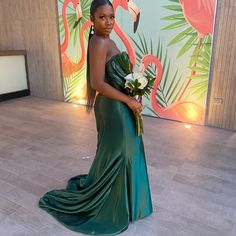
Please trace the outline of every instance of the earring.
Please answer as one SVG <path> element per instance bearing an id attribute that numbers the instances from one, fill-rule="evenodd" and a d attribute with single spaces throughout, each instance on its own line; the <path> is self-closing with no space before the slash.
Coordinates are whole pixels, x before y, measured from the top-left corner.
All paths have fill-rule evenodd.
<path id="1" fill-rule="evenodd" d="M 92 24 L 91 29 L 91 34 L 94 34 L 94 26 Z"/>

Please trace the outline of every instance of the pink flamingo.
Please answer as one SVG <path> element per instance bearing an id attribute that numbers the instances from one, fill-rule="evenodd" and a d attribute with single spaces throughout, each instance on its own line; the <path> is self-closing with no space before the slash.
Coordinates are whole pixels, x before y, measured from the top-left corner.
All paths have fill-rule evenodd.
<path id="1" fill-rule="evenodd" d="M 65 39 L 61 47 L 62 54 L 61 52 L 62 65 L 63 77 L 67 77 L 71 75 L 76 72 L 80 71 L 84 65 L 86 54 L 84 43 L 84 33 L 88 27 L 89 28 L 92 24 L 92 22 L 90 21 L 85 22 L 82 26 L 80 30 L 80 39 L 81 53 L 81 57 L 78 63 L 74 63 L 70 58 L 65 52 L 64 50 L 67 48 L 70 35 L 69 33 L 69 29 L 66 16 L 66 7 L 69 3 L 71 0 L 66 0 L 63 6 L 63 20 L 65 27 Z M 82 17 L 82 12 L 79 1 L 77 0 L 73 0 L 74 7 L 76 3 L 76 21 L 74 27 L 77 25 Z"/>
<path id="2" fill-rule="evenodd" d="M 72 3 L 74 8 L 76 12 L 76 18 L 77 22 L 79 20 L 82 13 L 80 2 L 79 0 L 65 0 L 62 7 L 62 17 L 65 31 L 65 35 L 63 43 L 60 46 L 61 50 L 61 54 L 62 68 L 63 77 L 67 77 L 71 75 L 73 72 L 73 63 L 69 56 L 66 54 L 66 50 L 68 46 L 70 37 L 70 32 L 68 24 L 66 10 L 69 3 Z"/>
<path id="3" fill-rule="evenodd" d="M 214 14 L 215 0 L 180 0 L 180 3 L 182 7 L 185 18 L 191 26 L 191 27 L 195 29 L 198 33 L 199 38 L 203 38 L 204 36 L 208 34 L 212 34 L 213 30 L 214 18 Z"/>
<path id="4" fill-rule="evenodd" d="M 158 58 L 152 55 L 146 55 L 142 58 L 141 63 L 141 68 L 140 69 L 143 73 L 146 68 L 152 63 L 154 63 L 157 68 L 156 79 L 153 88 L 151 92 L 151 104 L 156 114 L 161 118 L 176 120 L 184 122 L 195 123 L 200 124 L 204 124 L 204 108 L 203 108 L 195 103 L 192 102 L 178 101 L 174 103 L 169 106 L 164 108 L 159 105 L 156 99 L 156 96 L 157 90 L 162 78 L 163 72 L 161 63 Z"/>
<path id="5" fill-rule="evenodd" d="M 113 0 L 113 3 L 114 11 L 116 11 L 117 7 L 120 6 L 125 10 L 129 11 L 133 17 L 134 23 L 134 34 L 136 31 L 138 26 L 140 14 L 140 10 L 139 9 L 134 3 L 132 0 Z M 123 42 L 127 50 L 131 62 L 134 66 L 136 63 L 136 55 L 131 43 L 128 38 L 121 29 L 119 25 L 115 21 L 114 27 L 114 31 L 116 32 Z"/>
<path id="6" fill-rule="evenodd" d="M 81 6 L 80 4 L 80 0 L 65 0 L 62 7 L 62 17 L 65 31 L 65 35 L 63 43 L 61 45 L 61 53 L 64 53 L 66 50 L 67 49 L 70 37 L 70 32 L 68 24 L 66 10 L 69 3 L 72 3 L 74 8 L 76 12 L 76 20 L 77 22 L 82 14 Z"/>
<path id="7" fill-rule="evenodd" d="M 79 40 L 80 38 L 81 55 L 80 60 L 79 59 L 78 63 L 74 63 L 65 53 L 63 54 L 62 55 L 62 62 L 63 74 L 64 76 L 68 76 L 72 74 L 81 70 L 85 62 L 86 54 L 84 38 L 84 34 L 87 28 L 91 27 L 92 23 L 91 21 L 86 21 L 82 26 L 80 30 L 80 35 Z"/>
<path id="8" fill-rule="evenodd" d="M 214 14 L 215 0 L 180 0 L 181 8 L 182 6 L 184 16 L 187 21 L 191 26 L 193 28 L 197 31 L 199 39 L 198 48 L 198 50 L 196 54 L 196 58 L 198 58 L 198 56 L 202 43 L 203 37 L 207 35 L 208 34 L 212 34 L 213 32 L 214 18 Z M 182 97 L 186 91 L 191 81 L 191 77 L 187 83 L 180 96 L 178 100 L 181 100 Z M 194 75 L 197 73 L 193 70 L 191 74 Z M 193 66 L 197 66 L 195 62 Z"/>

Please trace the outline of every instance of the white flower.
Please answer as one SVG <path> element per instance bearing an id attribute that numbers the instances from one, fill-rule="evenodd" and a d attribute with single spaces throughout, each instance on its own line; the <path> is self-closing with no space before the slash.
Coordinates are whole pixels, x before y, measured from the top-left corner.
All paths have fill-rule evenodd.
<path id="1" fill-rule="evenodd" d="M 126 76 L 125 75 L 126 84 L 125 82 L 125 87 L 129 87 L 128 83 L 133 82 L 137 79 L 140 84 L 138 88 L 138 89 L 142 89 L 145 88 L 146 84 L 147 86 L 148 81 L 146 77 L 144 77 L 142 73 L 138 73 L 134 72 L 135 73 L 131 73 Z"/>
<path id="2" fill-rule="evenodd" d="M 139 76 L 138 81 L 141 85 L 140 84 L 139 89 L 144 89 L 148 83 L 148 82 L 147 78 L 142 75 L 142 73 L 136 73 L 139 74 L 140 78 Z"/>
<path id="3" fill-rule="evenodd" d="M 131 73 L 127 75 L 123 78 L 126 80 L 133 81 L 134 77 L 133 78 L 133 73 Z"/>

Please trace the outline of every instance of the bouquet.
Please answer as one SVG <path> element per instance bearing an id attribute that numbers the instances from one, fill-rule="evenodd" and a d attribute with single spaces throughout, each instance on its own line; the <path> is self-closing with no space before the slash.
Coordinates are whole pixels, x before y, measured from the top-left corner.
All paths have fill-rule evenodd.
<path id="1" fill-rule="evenodd" d="M 125 84 L 125 88 L 129 95 L 136 98 L 138 102 L 142 103 L 142 96 L 144 95 L 148 96 L 150 93 L 155 79 L 147 76 L 144 76 L 142 73 L 132 72 L 127 75 L 123 78 L 126 80 Z M 141 114 L 137 112 L 135 112 L 134 115 L 135 115 L 136 127 L 136 133 L 139 137 L 143 132 L 143 123 Z"/>
<path id="2" fill-rule="evenodd" d="M 122 52 L 121 56 L 116 58 L 116 62 L 114 62 L 114 73 L 117 73 L 117 77 L 113 76 L 116 78 L 115 84 L 120 86 L 126 94 L 134 98 L 139 102 L 142 103 L 142 95 L 149 96 L 155 80 L 155 78 L 150 77 L 141 73 L 133 72 L 133 66 L 129 59 L 128 55 L 126 52 Z M 143 132 L 143 123 L 142 118 L 140 113 L 136 112 L 134 112 L 135 117 L 136 129 L 136 133 L 139 137 Z M 118 79 L 122 77 L 122 81 Z"/>

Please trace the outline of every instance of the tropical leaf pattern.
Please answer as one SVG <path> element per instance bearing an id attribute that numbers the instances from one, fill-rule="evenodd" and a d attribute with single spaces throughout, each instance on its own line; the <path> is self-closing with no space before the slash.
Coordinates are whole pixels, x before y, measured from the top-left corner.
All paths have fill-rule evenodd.
<path id="1" fill-rule="evenodd" d="M 158 103 L 161 107 L 167 107 L 176 101 L 181 92 L 184 85 L 181 74 L 179 72 L 177 68 L 173 75 L 170 72 L 171 65 L 171 61 L 168 57 L 168 52 L 164 48 L 163 44 L 162 44 L 160 38 L 156 44 L 158 46 L 154 49 L 153 45 L 153 41 L 151 38 L 149 44 L 144 35 L 138 34 L 138 40 L 135 41 L 131 36 L 131 38 L 136 48 L 136 54 L 139 67 L 140 63 L 143 56 L 149 54 L 154 55 L 161 61 L 163 68 L 163 76 L 161 82 L 158 87 L 158 90 L 156 94 L 156 98 Z M 155 77 L 157 72 L 156 67 L 152 65 L 146 70 L 146 74 L 151 77 Z M 149 106 L 149 110 L 153 110 Z"/>
<path id="2" fill-rule="evenodd" d="M 191 59 L 190 65 L 193 65 L 193 61 L 195 61 L 197 65 L 191 66 L 188 67 L 193 71 L 197 71 L 195 75 L 190 75 L 189 78 L 192 79 L 192 84 L 189 88 L 192 94 L 195 95 L 197 94 L 197 100 L 204 98 L 207 96 L 208 84 L 209 70 L 210 66 L 211 54 L 211 46 L 212 40 L 211 36 L 208 36 L 203 39 L 204 41 L 201 51 L 201 52 L 196 60 L 196 56 L 193 56 L 192 61 Z"/>
<path id="3" fill-rule="evenodd" d="M 185 18 L 187 13 L 184 8 L 185 16 L 179 0 L 167 0 L 164 5 L 158 2 L 159 6 L 158 12 L 164 10 L 159 19 L 156 19 L 161 26 L 155 36 L 148 36 L 146 26 L 138 29 L 139 34 L 135 35 L 130 32 L 129 36 L 132 42 L 136 55 L 137 66 L 139 66 L 142 57 L 148 54 L 156 56 L 161 62 L 163 69 L 163 75 L 156 94 L 156 99 L 158 103 L 163 109 L 168 108 L 173 104 L 182 101 L 197 103 L 204 107 L 204 102 L 206 98 L 208 87 L 208 79 L 211 56 L 212 36 L 206 34 L 203 38 L 199 38 L 199 34 L 188 22 Z M 76 13 L 71 2 L 67 7 L 67 18 L 70 35 L 70 39 L 68 48 L 66 52 L 72 61 L 76 64 L 79 60 L 81 55 L 80 44 L 80 31 L 83 24 L 89 20 L 89 10 L 92 0 L 80 0 L 83 16 L 76 28 L 73 27 L 76 20 Z M 64 85 L 65 101 L 72 102 L 76 102 L 78 98 L 78 92 L 85 85 L 86 69 L 86 62 L 82 69 L 64 78 Z M 64 0 L 58 0 L 59 18 L 59 27 L 61 40 L 65 39 L 65 31 L 61 11 Z M 147 76 L 156 77 L 157 70 L 154 64 L 150 64 L 146 71 Z M 145 97 L 145 107 L 156 117 L 156 113 L 151 106 L 150 97 Z M 138 5 L 142 5 L 141 12 L 141 23 L 147 6 L 139 1 Z M 119 4 L 121 12 L 125 12 L 125 8 L 126 0 L 120 0 Z M 85 44 L 87 44 L 88 30 L 85 33 Z M 122 22 L 118 16 L 119 23 L 124 26 L 126 21 Z M 165 36 L 168 36 L 168 42 Z M 121 19 L 125 16 L 122 14 Z"/>
<path id="4" fill-rule="evenodd" d="M 92 1 L 93 0 L 81 0 L 80 2 L 83 16 L 80 21 L 76 28 L 73 28 L 74 24 L 76 20 L 76 14 L 73 8 L 69 5 L 66 7 L 73 13 L 67 13 L 67 20 L 71 37 L 73 43 L 73 47 L 75 48 L 79 48 L 80 47 L 79 42 L 79 38 L 80 30 L 82 26 L 85 22 L 89 20 L 90 14 L 89 9 L 90 11 L 90 5 Z M 61 39 L 65 37 L 65 31 L 62 16 L 63 15 L 59 15 L 59 27 Z M 65 0 L 58 0 L 60 4 L 59 6 L 61 9 L 64 1 Z M 85 36 L 86 40 L 88 37 L 89 32 L 87 31 L 86 31 Z"/>
<path id="5" fill-rule="evenodd" d="M 161 19 L 171 23 L 161 30 L 170 30 L 177 29 L 181 31 L 167 44 L 170 46 L 177 44 L 181 42 L 183 45 L 179 50 L 177 57 L 178 58 L 184 55 L 190 50 L 192 50 L 192 55 L 189 61 L 189 67 L 188 67 L 191 71 L 191 75 L 187 77 L 189 84 L 191 79 L 191 84 L 187 89 L 185 96 L 183 96 L 185 100 L 192 96 L 197 96 L 196 99 L 198 100 L 205 99 L 207 94 L 210 59 L 212 40 L 212 36 L 208 35 L 203 38 L 200 45 L 200 40 L 197 31 L 190 26 L 187 22 L 183 14 L 182 9 L 178 0 L 169 0 L 169 2 L 172 2 L 171 5 L 166 5 L 162 7 L 173 12 L 173 14 L 166 16 Z"/>
<path id="6" fill-rule="evenodd" d="M 78 98 L 78 93 L 77 91 L 80 87 L 82 90 L 81 86 L 83 83 L 83 78 L 84 70 L 86 69 L 82 69 L 80 72 L 76 73 L 71 76 L 66 78 L 64 81 L 64 87 L 63 85 L 64 93 L 65 97 L 64 98 L 65 102 L 73 102 L 77 100 Z"/>
<path id="7" fill-rule="evenodd" d="M 73 53 L 69 53 L 71 58 L 75 64 L 80 58 L 80 52 L 81 54 L 80 46 L 81 48 L 79 37 L 80 39 L 80 30 L 82 26 L 85 22 L 89 20 L 90 13 L 89 11 L 92 0 L 81 0 L 80 2 L 83 16 L 80 20 L 79 24 L 74 29 L 74 25 L 76 21 L 76 14 L 74 9 L 70 3 L 67 7 L 67 21 L 69 29 L 70 34 L 70 38 L 69 47 L 73 48 Z M 79 91 L 84 89 L 86 78 L 85 80 L 86 72 L 86 65 L 84 65 L 82 69 L 78 72 L 71 74 L 70 76 L 64 77 L 63 81 L 64 99 L 67 102 L 74 102 L 78 100 L 79 95 Z M 60 38 L 64 40 L 65 34 L 65 30 L 62 15 L 59 15 L 59 22 Z M 64 2 L 64 0 L 58 0 L 58 8 L 61 9 Z M 89 30 L 87 30 L 84 35 L 86 42 L 89 34 Z"/>

